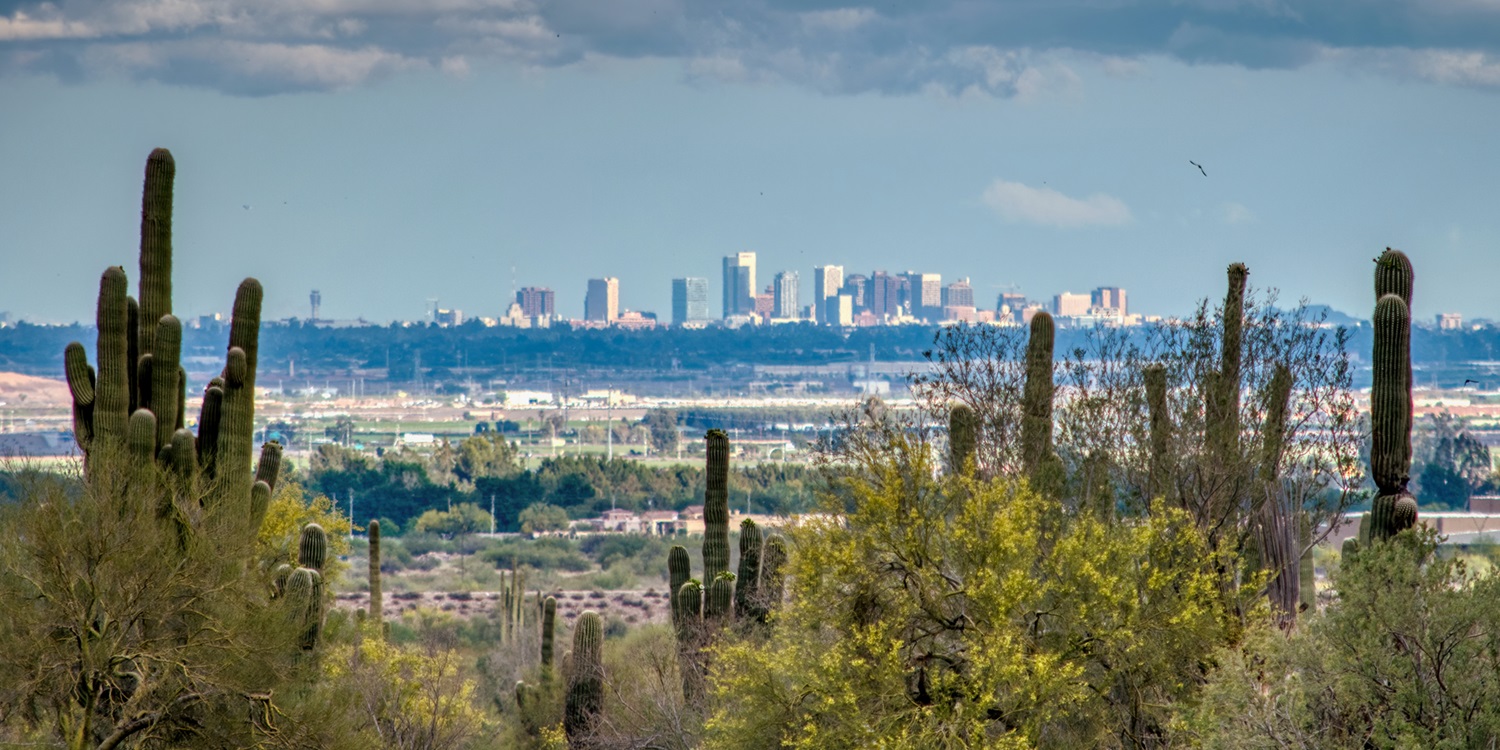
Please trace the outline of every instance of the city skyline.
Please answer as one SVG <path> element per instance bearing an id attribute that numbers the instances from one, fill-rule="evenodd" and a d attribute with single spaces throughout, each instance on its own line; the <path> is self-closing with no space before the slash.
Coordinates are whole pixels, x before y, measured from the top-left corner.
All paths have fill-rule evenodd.
<path id="1" fill-rule="evenodd" d="M 618 276 L 624 308 L 669 311 L 671 277 L 718 278 L 723 255 L 757 252 L 756 294 L 777 271 L 797 271 L 805 289 L 819 263 L 970 277 L 979 299 L 1013 284 L 1033 297 L 1112 284 L 1130 289 L 1134 308 L 1178 315 L 1216 292 L 1229 262 L 1249 264 L 1250 283 L 1368 317 L 1367 268 L 1386 245 L 1406 250 L 1423 270 L 1413 315 L 1500 318 L 1490 279 L 1500 275 L 1500 224 L 1491 207 L 1500 185 L 1500 150 L 1489 124 L 1500 120 L 1500 7 L 1442 0 L 1393 23 L 1372 5 L 1332 10 L 1294 0 L 1286 13 L 1258 3 L 1121 4 L 1106 13 L 1089 3 L 955 5 L 947 0 L 901 11 L 861 3 L 828 11 L 749 3 L 706 16 L 686 5 L 605 4 L 599 8 L 488 4 L 462 12 L 446 4 L 262 4 L 226 0 L 246 25 L 183 0 L 179 26 L 149 12 L 146 0 L 62 4 L 0 1 L 0 160 L 1 309 L 19 318 L 63 322 L 93 319 L 91 289 L 105 266 L 132 264 L 143 156 L 159 145 L 176 155 L 177 306 L 186 314 L 226 311 L 224 289 L 253 274 L 265 285 L 268 317 L 306 315 L 308 289 L 321 290 L 323 318 L 418 319 L 434 296 L 446 307 L 501 315 L 504 290 L 520 283 L 557 289 L 559 309 L 576 315 L 587 277 Z M 390 34 L 415 19 L 433 36 Z"/>

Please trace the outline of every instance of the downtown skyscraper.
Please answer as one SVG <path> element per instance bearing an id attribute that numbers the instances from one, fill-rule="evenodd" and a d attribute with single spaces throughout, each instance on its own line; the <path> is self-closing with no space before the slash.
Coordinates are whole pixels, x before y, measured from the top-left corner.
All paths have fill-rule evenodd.
<path id="1" fill-rule="evenodd" d="M 755 300 L 758 290 L 756 283 L 756 254 L 752 252 L 742 252 L 723 258 L 723 317 L 753 314 L 755 310 Z"/>
<path id="2" fill-rule="evenodd" d="M 701 322 L 710 320 L 708 295 L 708 280 L 704 278 L 687 277 L 672 280 L 672 325 Z"/>

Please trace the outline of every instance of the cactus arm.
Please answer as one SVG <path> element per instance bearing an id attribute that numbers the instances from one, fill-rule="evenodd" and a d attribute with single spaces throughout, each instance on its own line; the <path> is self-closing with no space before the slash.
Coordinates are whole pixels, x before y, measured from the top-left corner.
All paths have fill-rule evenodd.
<path id="1" fill-rule="evenodd" d="M 96 438 L 120 446 L 124 446 L 129 416 L 131 379 L 135 364 L 128 356 L 126 278 L 123 269 L 117 266 L 106 270 L 101 278 L 97 317 L 98 338 L 96 348 L 98 375 L 94 405 L 94 433 Z"/>
<path id="2" fill-rule="evenodd" d="M 304 526 L 299 542 L 298 562 L 301 567 L 321 571 L 325 568 L 327 555 L 327 533 L 319 524 L 310 523 Z"/>
<path id="3" fill-rule="evenodd" d="M 743 617 L 759 619 L 760 615 L 761 601 L 759 586 L 763 540 L 762 533 L 753 520 L 746 518 L 741 522 L 740 539 L 740 556 L 738 570 L 734 584 L 733 599 L 736 613 Z"/>
<path id="4" fill-rule="evenodd" d="M 979 427 L 974 411 L 967 404 L 957 404 L 951 408 L 949 416 L 949 437 L 950 471 L 956 474 L 965 472 L 970 462 L 975 460 Z"/>
<path id="5" fill-rule="evenodd" d="M 283 449 L 282 445 L 275 440 L 262 444 L 260 459 L 257 465 L 256 480 L 264 482 L 274 491 L 279 475 Z"/>
<path id="6" fill-rule="evenodd" d="M 162 316 L 156 326 L 152 356 L 151 407 L 157 418 L 157 447 L 161 448 L 169 445 L 179 419 L 180 380 L 180 350 L 182 338 L 182 325 L 175 316 L 168 314 Z"/>

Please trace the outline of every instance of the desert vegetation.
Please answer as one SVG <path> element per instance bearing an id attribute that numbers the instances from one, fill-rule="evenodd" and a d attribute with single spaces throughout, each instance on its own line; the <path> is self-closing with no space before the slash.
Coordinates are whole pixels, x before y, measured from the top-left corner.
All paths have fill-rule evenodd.
<path id="1" fill-rule="evenodd" d="M 1142 339 L 1096 329 L 1059 353 L 1050 316 L 1039 312 L 1026 328 L 944 328 L 925 354 L 933 366 L 911 381 L 919 406 L 902 410 L 872 399 L 850 409 L 824 437 L 814 469 L 732 468 L 729 436 L 708 430 L 701 470 L 648 473 L 587 459 L 522 471 L 504 438 L 477 436 L 434 465 L 394 454 L 377 466 L 334 446 L 301 470 L 284 463 L 276 441 L 253 453 L 261 284 L 249 278 L 238 289 L 221 375 L 208 385 L 196 421 L 189 420 L 171 292 L 173 155 L 158 148 L 146 162 L 137 295 L 118 266 L 100 276 L 95 350 L 69 343 L 63 355 L 83 465 L 73 473 L 14 466 L 0 523 L 0 739 L 6 746 L 77 748 L 449 748 L 1488 747 L 1500 740 L 1499 581 L 1487 556 L 1459 555 L 1419 522 L 1417 489 L 1483 481 L 1479 451 L 1458 422 L 1440 421 L 1428 445 L 1413 440 L 1410 310 L 1416 272 L 1405 253 L 1388 249 L 1374 264 L 1373 388 L 1368 419 L 1355 410 L 1346 333 L 1249 285 L 1250 268 L 1231 264 L 1223 298 Z M 702 537 L 484 535 L 490 514 L 468 500 L 505 489 L 508 527 L 547 533 L 598 502 L 597 485 L 629 487 L 637 505 L 652 482 L 704 505 Z M 338 510 L 339 481 L 423 487 L 438 470 L 457 501 L 446 509 L 408 507 L 357 524 Z M 730 498 L 738 490 L 795 485 L 797 519 L 771 531 L 748 519 L 731 527 Z M 1358 536 L 1335 551 L 1327 543 L 1350 510 L 1367 506 Z"/>

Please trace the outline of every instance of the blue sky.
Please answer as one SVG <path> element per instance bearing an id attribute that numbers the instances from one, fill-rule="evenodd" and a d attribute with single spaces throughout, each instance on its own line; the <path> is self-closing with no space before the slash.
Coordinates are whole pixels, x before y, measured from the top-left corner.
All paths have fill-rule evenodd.
<path id="1" fill-rule="evenodd" d="M 168 146 L 177 158 L 176 306 L 183 315 L 226 310 L 238 279 L 254 274 L 267 285 L 267 317 L 306 315 L 308 290 L 321 289 L 325 317 L 420 318 L 428 297 L 472 315 L 499 315 L 513 282 L 553 286 L 564 314 L 581 315 L 586 278 L 618 275 L 623 305 L 668 314 L 671 277 L 707 276 L 717 290 L 720 257 L 743 249 L 759 252 L 762 284 L 778 269 L 799 270 L 807 298 L 815 264 L 970 276 L 981 301 L 1014 284 L 1034 299 L 1111 284 L 1128 288 L 1133 310 L 1172 315 L 1221 292 L 1227 263 L 1248 262 L 1253 283 L 1366 316 L 1371 305 L 1371 261 L 1387 244 L 1407 250 L 1418 267 L 1415 313 L 1500 318 L 1500 137 L 1500 4 L 1487 0 L 1285 2 L 1246 0 L 871 3 L 467 0 L 67 0 L 0 4 L 0 311 L 40 321 L 90 320 L 98 272 L 111 263 L 134 269 L 141 169 L 151 147 Z"/>

